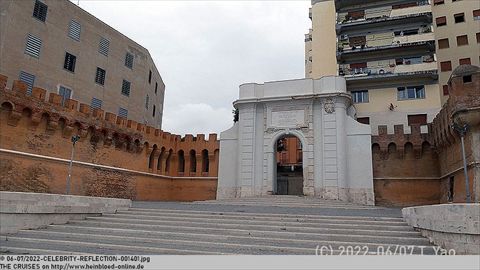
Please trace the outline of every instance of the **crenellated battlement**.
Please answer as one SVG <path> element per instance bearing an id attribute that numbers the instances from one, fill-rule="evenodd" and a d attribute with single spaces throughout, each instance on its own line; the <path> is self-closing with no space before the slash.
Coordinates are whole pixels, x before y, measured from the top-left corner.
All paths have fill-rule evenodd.
<path id="1" fill-rule="evenodd" d="M 12 105 L 12 120 L 8 123 L 15 126 L 16 114 L 21 114 L 23 110 L 30 109 L 32 113 L 32 119 L 36 119 L 41 118 L 42 114 L 48 114 L 50 118 L 48 122 L 57 122 L 61 119 L 65 120 L 67 126 L 73 126 L 74 123 L 78 123 L 83 128 L 88 129 L 89 126 L 95 126 L 95 129 L 105 129 L 113 133 L 124 133 L 124 135 L 137 139 L 142 143 L 146 141 L 153 140 L 148 144 L 154 144 L 156 140 L 163 140 L 173 142 L 188 142 L 217 141 L 217 134 L 208 134 L 208 141 L 203 133 L 196 136 L 188 134 L 183 137 L 148 126 L 129 119 L 124 118 L 110 112 L 106 112 L 101 109 L 92 109 L 89 105 L 73 99 L 67 99 L 62 106 L 62 97 L 55 93 L 50 93 L 46 99 L 47 90 L 37 87 L 32 87 L 32 95 L 27 95 L 28 86 L 23 82 L 18 80 L 14 81 L 11 89 L 6 88 L 7 77 L 0 74 L 0 87 L 2 103 L 7 102 Z"/>
<path id="2" fill-rule="evenodd" d="M 35 129 L 42 121 L 46 122 L 45 134 L 51 134 L 60 129 L 62 138 L 68 139 L 73 135 L 77 134 L 81 137 L 80 142 L 88 140 L 97 147 L 102 146 L 107 148 L 113 145 L 115 149 L 138 154 L 145 153 L 145 171 L 174 176 L 184 174 L 174 169 L 161 169 L 161 163 L 171 163 L 178 167 L 177 162 L 191 163 L 189 153 L 193 153 L 207 165 L 199 164 L 199 166 L 203 166 L 203 170 L 197 174 L 195 169 L 193 176 L 217 176 L 217 163 L 219 144 L 216 134 L 211 134 L 207 137 L 203 134 L 192 135 L 188 134 L 183 137 L 128 119 L 116 115 L 116 114 L 99 109 L 93 109 L 88 105 L 73 99 L 67 99 L 62 103 L 62 97 L 55 93 L 49 93 L 47 98 L 47 90 L 33 86 L 31 95 L 27 94 L 28 86 L 23 82 L 15 80 L 11 89 L 7 88 L 7 77 L 0 74 L 0 101 L 3 111 L 7 111 L 7 124 L 15 128 L 23 118 L 27 118 L 29 129 Z M 183 153 L 187 157 L 177 157 Z M 169 154 L 165 156 L 160 149 Z"/>
<path id="3" fill-rule="evenodd" d="M 444 105 L 442 109 L 432 122 L 431 136 L 436 146 L 441 147 L 449 146 L 459 141 L 459 135 L 453 130 L 452 125 L 454 122 L 461 125 L 468 124 L 470 129 L 478 127 L 480 124 L 480 68 L 473 66 L 463 65 L 456 69 L 452 75 L 448 83 L 448 88 L 450 97 Z"/>
<path id="4" fill-rule="evenodd" d="M 402 158 L 404 157 L 406 151 L 413 150 L 416 158 L 421 158 L 423 152 L 427 151 L 432 146 L 430 136 L 428 133 L 422 133 L 421 125 L 410 125 L 411 134 L 405 134 L 405 129 L 404 125 L 395 125 L 393 134 L 388 134 L 386 125 L 380 125 L 378 128 L 378 135 L 372 136 L 372 149 L 374 153 L 379 153 L 381 158 L 384 159 L 388 158 L 388 154 L 396 154 L 397 157 Z M 428 125 L 428 129 L 430 130 L 430 125 Z"/>

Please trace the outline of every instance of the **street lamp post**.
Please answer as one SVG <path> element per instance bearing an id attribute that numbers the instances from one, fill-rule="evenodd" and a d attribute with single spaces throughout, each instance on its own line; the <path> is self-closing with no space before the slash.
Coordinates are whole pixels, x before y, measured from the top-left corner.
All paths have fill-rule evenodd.
<path id="1" fill-rule="evenodd" d="M 66 193 L 68 196 L 70 192 L 70 188 L 71 176 L 72 168 L 74 153 L 75 145 L 78 140 L 79 142 L 80 136 L 78 135 L 74 135 L 76 136 L 72 136 L 71 140 L 72 144 L 72 148 L 70 161 L 69 164 L 68 173 L 66 181 Z"/>
<path id="2" fill-rule="evenodd" d="M 454 122 L 451 127 L 456 131 L 457 131 L 460 136 L 461 140 L 462 154 L 464 171 L 466 190 L 466 202 L 469 203 L 471 202 L 470 188 L 469 185 L 469 179 L 467 167 L 467 163 L 465 149 L 464 138 L 469 128 L 467 124 L 462 125 L 464 126 L 458 124 Z"/>

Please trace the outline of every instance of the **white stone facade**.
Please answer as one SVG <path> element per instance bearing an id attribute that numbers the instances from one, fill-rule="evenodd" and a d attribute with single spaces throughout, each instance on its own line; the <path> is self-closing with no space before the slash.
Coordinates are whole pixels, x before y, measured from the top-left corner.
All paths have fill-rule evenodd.
<path id="1" fill-rule="evenodd" d="M 221 133 L 219 173 L 217 199 L 266 195 L 276 193 L 276 151 L 275 147 L 277 140 L 285 136 L 295 136 L 302 142 L 303 160 L 303 195 L 374 205 L 374 200 L 370 126 L 358 123 L 354 118 L 355 111 L 352 105 L 351 97 L 346 93 L 346 81 L 342 77 L 330 76 L 316 80 L 310 79 L 270 82 L 263 84 L 245 84 L 240 86 L 240 98 L 233 104 L 239 111 L 239 121 L 230 129 Z"/>

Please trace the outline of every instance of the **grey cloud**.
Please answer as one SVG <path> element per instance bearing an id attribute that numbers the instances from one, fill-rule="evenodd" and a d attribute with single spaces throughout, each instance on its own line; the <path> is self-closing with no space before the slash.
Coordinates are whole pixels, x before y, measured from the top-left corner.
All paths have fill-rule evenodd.
<path id="1" fill-rule="evenodd" d="M 217 2 L 187 1 L 79 1 L 81 7 L 147 48 L 153 57 L 166 85 L 163 130 L 179 134 L 192 133 L 219 132 L 232 125 L 231 115 L 232 103 L 238 96 L 238 85 L 247 82 L 259 82 L 288 79 L 304 77 L 304 35 L 310 26 L 308 15 L 309 1 L 221 1 Z"/>

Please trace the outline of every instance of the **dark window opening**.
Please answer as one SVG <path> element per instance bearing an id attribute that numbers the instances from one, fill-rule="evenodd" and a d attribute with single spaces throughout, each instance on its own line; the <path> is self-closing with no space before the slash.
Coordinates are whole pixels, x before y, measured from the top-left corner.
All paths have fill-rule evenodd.
<path id="1" fill-rule="evenodd" d="M 449 94 L 448 85 L 443 85 L 443 94 L 444 96 L 448 96 Z"/>
<path id="2" fill-rule="evenodd" d="M 418 3 L 416 2 L 410 2 L 408 3 L 400 4 L 392 5 L 392 9 L 399 9 L 411 7 L 418 6 Z"/>
<path id="3" fill-rule="evenodd" d="M 471 65 L 471 61 L 470 58 L 461 58 L 463 59 L 459 59 L 459 65 Z"/>
<path id="4" fill-rule="evenodd" d="M 459 14 L 455 14 L 454 17 L 455 23 L 460 23 L 465 22 L 465 18 L 464 13 L 457 13 Z"/>
<path id="5" fill-rule="evenodd" d="M 158 82 L 156 82 L 155 85 L 155 94 L 157 94 L 158 86 Z"/>
<path id="6" fill-rule="evenodd" d="M 122 85 L 122 89 L 121 93 L 126 96 L 129 96 L 130 94 L 131 83 L 129 81 L 123 80 Z"/>
<path id="7" fill-rule="evenodd" d="M 463 76 L 463 83 L 471 83 L 472 81 L 472 75 L 466 75 L 468 76 Z"/>
<path id="8" fill-rule="evenodd" d="M 105 81 L 106 72 L 105 70 L 98 67 L 97 67 L 95 79 L 95 81 L 97 84 L 104 85 Z"/>
<path id="9" fill-rule="evenodd" d="M 48 6 L 45 4 L 37 0 L 35 3 L 33 14 L 33 18 L 34 17 L 43 22 L 47 21 L 46 20 L 47 13 L 48 9 Z"/>
<path id="10" fill-rule="evenodd" d="M 155 117 L 156 111 L 156 107 L 154 104 L 153 107 L 152 117 Z"/>
<path id="11" fill-rule="evenodd" d="M 359 123 L 366 124 L 370 124 L 370 118 L 368 117 L 358 117 L 357 120 Z"/>
<path id="12" fill-rule="evenodd" d="M 125 66 L 131 69 L 133 69 L 133 65 L 134 57 L 132 54 L 128 53 L 126 53 L 125 60 Z"/>
<path id="13" fill-rule="evenodd" d="M 64 64 L 64 69 L 69 70 L 67 71 L 75 72 L 76 56 L 73 55 L 67 52 L 66 52 Z"/>
<path id="14" fill-rule="evenodd" d="M 150 69 L 149 74 L 148 82 L 150 85 L 152 77 L 152 72 Z"/>

